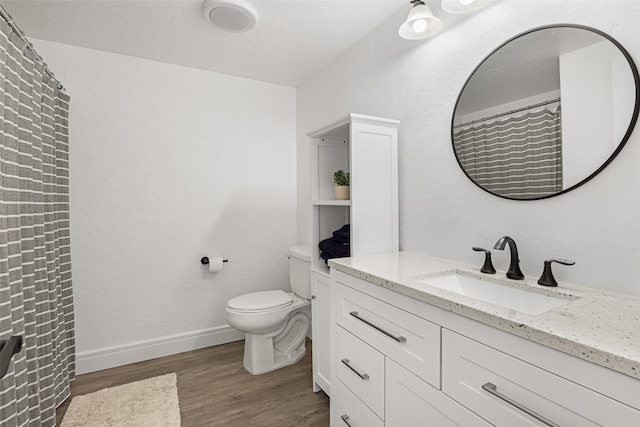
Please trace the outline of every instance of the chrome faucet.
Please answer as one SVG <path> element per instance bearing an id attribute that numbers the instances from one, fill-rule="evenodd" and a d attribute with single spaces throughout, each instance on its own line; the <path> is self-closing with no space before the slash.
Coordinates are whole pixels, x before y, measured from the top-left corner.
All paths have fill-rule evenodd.
<path id="1" fill-rule="evenodd" d="M 508 236 L 504 236 L 498 240 L 494 246 L 494 249 L 499 250 L 504 250 L 506 244 L 509 243 L 510 253 L 510 264 L 506 276 L 511 279 L 520 280 L 524 279 L 524 276 L 520 269 L 519 263 L 519 259 L 517 247 L 515 242 L 512 238 Z"/>

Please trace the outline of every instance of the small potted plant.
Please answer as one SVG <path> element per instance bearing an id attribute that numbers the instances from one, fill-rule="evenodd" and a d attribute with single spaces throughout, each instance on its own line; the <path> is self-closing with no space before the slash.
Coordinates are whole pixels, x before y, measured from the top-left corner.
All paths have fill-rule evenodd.
<path id="1" fill-rule="evenodd" d="M 340 200 L 350 200 L 350 176 L 349 172 L 344 172 L 343 170 L 339 170 L 334 173 L 334 181 L 335 185 L 334 190 L 335 199 Z"/>

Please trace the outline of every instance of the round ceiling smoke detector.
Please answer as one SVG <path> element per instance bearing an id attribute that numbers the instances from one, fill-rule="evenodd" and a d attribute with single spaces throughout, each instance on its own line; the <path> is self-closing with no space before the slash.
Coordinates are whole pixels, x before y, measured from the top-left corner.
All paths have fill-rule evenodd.
<path id="1" fill-rule="evenodd" d="M 203 4 L 202 8 L 205 20 L 211 23 L 218 29 L 228 32 L 238 33 L 248 31 L 255 27 L 257 20 L 257 11 L 249 4 L 240 0 L 206 0 Z"/>

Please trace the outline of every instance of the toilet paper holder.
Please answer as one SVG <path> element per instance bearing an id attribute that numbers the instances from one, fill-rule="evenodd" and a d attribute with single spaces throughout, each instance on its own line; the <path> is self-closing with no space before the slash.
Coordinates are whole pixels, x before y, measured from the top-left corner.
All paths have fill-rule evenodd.
<path id="1" fill-rule="evenodd" d="M 209 263 L 209 258 L 205 256 L 206 257 L 202 257 L 200 261 L 202 265 L 208 265 Z M 228 259 L 223 259 L 224 264 L 225 263 L 228 262 Z"/>

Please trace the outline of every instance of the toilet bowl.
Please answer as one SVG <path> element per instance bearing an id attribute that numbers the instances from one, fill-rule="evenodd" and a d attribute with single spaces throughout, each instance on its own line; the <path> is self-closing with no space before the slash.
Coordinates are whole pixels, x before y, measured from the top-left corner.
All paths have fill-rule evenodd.
<path id="1" fill-rule="evenodd" d="M 275 370 L 298 362 L 306 353 L 306 338 L 310 324 L 311 275 L 310 270 L 311 249 L 308 245 L 289 248 L 289 263 L 291 292 L 276 290 L 255 292 L 238 296 L 228 301 L 225 309 L 227 322 L 231 326 L 245 333 L 245 343 L 243 363 L 246 370 L 255 375 Z"/>

